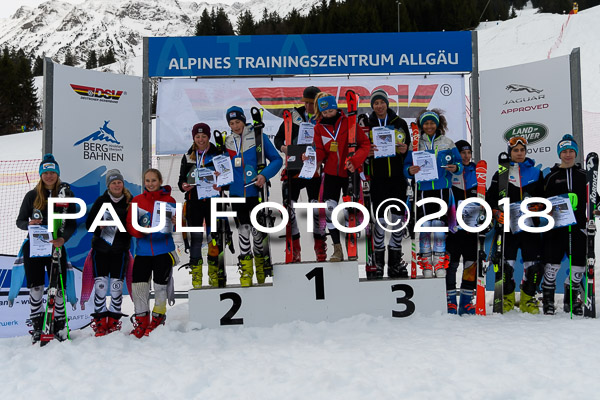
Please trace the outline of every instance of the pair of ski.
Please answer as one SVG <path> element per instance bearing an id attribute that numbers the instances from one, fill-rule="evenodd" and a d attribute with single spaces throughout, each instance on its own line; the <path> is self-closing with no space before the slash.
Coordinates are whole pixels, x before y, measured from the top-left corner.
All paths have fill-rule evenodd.
<path id="1" fill-rule="evenodd" d="M 594 212 L 597 208 L 597 181 L 599 156 L 592 152 L 586 157 L 587 179 L 587 224 L 586 228 L 587 242 L 587 260 L 585 282 L 582 288 L 582 295 L 584 299 L 584 317 L 596 318 L 594 277 L 595 257 L 594 243 L 596 230 L 594 216 Z M 492 259 L 496 276 L 494 291 L 493 313 L 504 313 L 503 291 L 504 277 L 504 224 L 497 223 L 495 235 L 492 245 L 495 249 Z M 485 301 L 485 274 L 487 269 L 484 264 L 486 257 L 484 246 L 485 236 L 485 231 L 479 233 L 478 273 L 476 311 L 477 315 L 485 315 L 486 306 Z M 508 196 L 508 184 L 510 161 L 508 153 L 500 153 L 498 161 L 498 171 L 499 201 Z M 477 164 L 478 197 L 485 197 L 485 173 Z"/>
<path id="2" fill-rule="evenodd" d="M 65 318 L 67 333 L 67 338 L 70 339 L 70 334 L 66 312 L 66 306 L 67 302 L 65 296 L 64 284 L 63 277 L 61 273 L 61 260 L 63 248 L 59 247 L 53 249 L 49 274 L 49 282 L 47 292 L 47 301 L 43 321 L 42 332 L 40 338 L 40 346 L 44 346 L 54 339 L 55 335 L 56 297 L 59 293 L 59 288 L 63 296 L 63 306 L 65 309 Z M 58 198 L 65 198 L 74 196 L 68 183 L 61 183 L 58 188 Z M 65 219 L 55 220 L 55 228 L 53 234 L 54 239 L 60 238 L 64 234 L 65 224 Z M 59 214 L 66 214 L 68 209 L 69 203 L 56 203 L 55 206 Z M 32 219 L 38 219 L 37 216 Z"/>

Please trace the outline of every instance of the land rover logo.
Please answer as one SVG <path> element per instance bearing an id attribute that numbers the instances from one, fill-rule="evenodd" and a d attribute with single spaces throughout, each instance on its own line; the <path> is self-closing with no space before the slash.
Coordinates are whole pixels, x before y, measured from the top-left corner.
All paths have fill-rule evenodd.
<path id="1" fill-rule="evenodd" d="M 512 136 L 521 136 L 525 137 L 529 145 L 532 145 L 539 142 L 543 141 L 548 135 L 548 128 L 544 125 L 539 123 L 531 122 L 526 122 L 515 125 L 509 128 L 503 135 L 504 140 L 508 142 Z"/>

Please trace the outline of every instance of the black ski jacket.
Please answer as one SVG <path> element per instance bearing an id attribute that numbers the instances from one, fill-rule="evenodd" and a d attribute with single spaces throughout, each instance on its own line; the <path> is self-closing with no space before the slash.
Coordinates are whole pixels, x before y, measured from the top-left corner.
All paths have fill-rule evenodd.
<path id="1" fill-rule="evenodd" d="M 527 157 L 524 162 L 520 163 L 511 162 L 509 173 L 508 196 L 510 199 L 510 203 L 518 202 L 530 197 L 545 197 L 544 190 L 544 184 L 543 175 L 540 169 L 535 166 L 535 161 Z M 498 174 L 497 170 L 493 176 L 492 181 L 486 193 L 486 201 L 492 209 L 498 209 L 499 194 L 498 181 Z"/>
<path id="2" fill-rule="evenodd" d="M 23 230 L 28 230 L 29 221 L 32 216 L 34 208 L 34 203 L 37 196 L 37 191 L 35 189 L 28 191 L 24 198 L 19 211 L 16 222 L 17 227 Z M 76 221 L 72 219 L 66 219 L 65 222 L 64 231 L 61 237 L 67 242 L 74 233 L 77 226 Z M 47 208 L 40 210 L 43 216 L 41 225 L 48 225 L 48 212 Z M 74 203 L 70 203 L 67 209 L 68 214 L 76 213 L 76 206 Z M 46 193 L 49 195 L 50 191 Z"/>
<path id="3" fill-rule="evenodd" d="M 406 187 L 407 181 L 403 171 L 405 158 L 408 153 L 409 148 L 405 154 L 397 154 L 393 157 L 379 158 L 369 157 L 368 160 L 370 169 L 369 173 L 371 177 L 376 178 L 393 177 L 398 179 L 398 183 Z M 410 146 L 411 141 L 408 126 L 405 120 L 401 118 L 392 110 L 387 108 L 387 122 L 386 127 L 404 132 L 404 143 Z M 368 117 L 369 135 L 372 144 L 373 142 L 372 128 L 380 126 L 380 122 L 374 111 Z"/>
<path id="4" fill-rule="evenodd" d="M 186 192 L 183 189 L 183 183 L 187 182 L 188 173 L 197 166 L 196 161 L 191 159 L 193 145 L 184 156 L 183 154 L 180 166 L 180 170 L 178 184 L 180 190 L 186 194 L 184 196 L 186 200 L 198 200 L 197 191 L 195 188 Z M 203 164 L 199 167 L 202 167 L 214 170 L 214 165 L 212 159 L 216 156 L 220 154 L 216 147 L 213 143 L 209 143 L 209 147 L 203 160 Z"/>
<path id="5" fill-rule="evenodd" d="M 98 226 L 93 234 L 91 247 L 95 250 L 102 253 L 121 253 L 128 250 L 130 247 L 131 236 L 127 231 L 121 232 L 117 230 L 112 245 L 101 238 L 102 229 Z M 86 229 L 89 230 L 103 203 L 111 203 L 120 221 L 125 228 L 127 225 L 127 214 L 129 204 L 125 196 L 117 203 L 113 202 L 107 190 L 104 194 L 97 198 L 89 212 L 86 221 Z"/>
<path id="6" fill-rule="evenodd" d="M 562 194 L 573 193 L 577 195 L 578 202 L 577 207 L 574 211 L 577 223 L 577 227 L 584 230 L 586 226 L 587 186 L 587 182 L 586 171 L 581 168 L 580 163 L 570 168 L 562 168 L 556 163 L 551 169 L 549 173 L 544 180 L 544 190 L 546 198 Z"/>
<path id="7" fill-rule="evenodd" d="M 300 123 L 305 122 L 310 122 L 307 118 L 306 110 L 305 105 L 297 108 L 296 107 L 291 110 L 293 124 L 292 125 L 292 144 L 297 144 L 297 139 L 299 132 Z M 285 124 L 282 122 L 274 139 L 274 144 L 277 151 L 281 151 L 282 146 L 286 145 L 285 140 Z"/>

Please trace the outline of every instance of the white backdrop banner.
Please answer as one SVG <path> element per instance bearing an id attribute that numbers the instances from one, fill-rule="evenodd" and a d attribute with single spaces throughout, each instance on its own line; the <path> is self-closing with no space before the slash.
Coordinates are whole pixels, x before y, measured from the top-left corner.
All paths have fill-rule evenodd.
<path id="1" fill-rule="evenodd" d="M 390 107 L 410 124 L 422 109 L 440 108 L 445 111 L 448 122 L 448 134 L 454 141 L 466 138 L 466 106 L 464 78 L 459 75 L 397 75 L 393 76 L 349 76 L 269 79 L 265 78 L 215 79 L 163 79 L 158 85 L 156 154 L 181 154 L 187 151 L 192 143 L 191 128 L 195 123 L 205 122 L 214 130 L 228 130 L 225 114 L 226 109 L 234 105 L 242 107 L 250 121 L 250 107 L 264 108 L 265 133 L 272 139 L 275 135 L 282 121 L 283 110 L 302 105 L 301 99 L 304 88 L 308 86 L 317 86 L 323 91 L 337 96 L 339 108 L 346 109 L 345 94 L 347 90 L 352 89 L 360 96 L 359 113 L 368 113 L 372 111 L 370 104 L 370 93 L 377 88 L 383 88 L 389 95 Z"/>
<path id="2" fill-rule="evenodd" d="M 119 169 L 124 178 L 126 187 L 135 195 L 140 193 L 142 158 L 142 79 L 137 77 L 93 71 L 54 64 L 53 101 L 52 149 L 61 171 L 61 180 L 70 183 L 75 196 L 84 200 L 89 209 L 98 196 L 106 190 L 105 178 L 106 171 L 114 168 Z M 78 228 L 76 233 L 67 243 L 68 254 L 73 265 L 81 271 L 86 256 L 90 248 L 91 236 L 85 228 L 85 218 L 78 219 Z"/>
<path id="3" fill-rule="evenodd" d="M 488 161 L 488 180 L 496 170 L 496 162 L 499 152 L 506 151 L 508 140 L 513 136 L 524 136 L 528 141 L 528 156 L 536 161 L 536 165 L 542 165 L 542 169 L 550 169 L 558 160 L 556 145 L 563 135 L 572 132 L 571 97 L 569 55 L 537 62 L 480 72 L 480 98 L 482 158 Z"/>

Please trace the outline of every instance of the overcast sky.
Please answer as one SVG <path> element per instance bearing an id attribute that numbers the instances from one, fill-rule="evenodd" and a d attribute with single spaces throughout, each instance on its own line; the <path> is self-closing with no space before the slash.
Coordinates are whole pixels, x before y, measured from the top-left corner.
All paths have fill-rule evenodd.
<path id="1" fill-rule="evenodd" d="M 1 0 L 0 11 L 0 18 L 7 18 L 13 15 L 16 10 L 23 5 L 26 5 L 31 7 L 35 7 L 40 4 L 48 0 Z M 203 1 L 207 1 L 209 3 L 216 3 L 231 4 L 237 1 L 238 2 L 243 3 L 249 0 L 213 0 L 215 1 L 207 0 L 196 0 L 197 4 Z M 62 1 L 74 4 L 78 4 L 83 2 L 86 0 L 62 0 Z M 108 1 L 115 1 L 113 0 L 105 0 Z M 189 0 L 183 0 L 185 2 Z"/>

